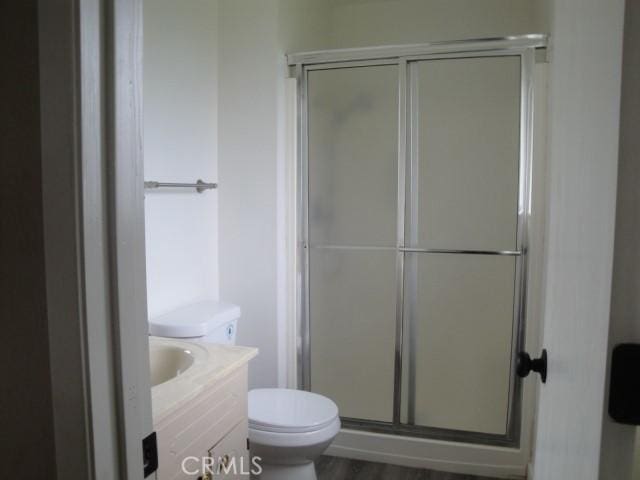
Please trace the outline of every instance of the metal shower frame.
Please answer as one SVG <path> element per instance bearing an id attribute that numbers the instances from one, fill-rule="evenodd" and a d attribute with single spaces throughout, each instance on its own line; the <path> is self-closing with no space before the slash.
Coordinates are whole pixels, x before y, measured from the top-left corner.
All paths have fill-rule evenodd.
<path id="1" fill-rule="evenodd" d="M 522 381 L 515 376 L 515 364 L 517 353 L 524 349 L 527 295 L 528 226 L 531 206 L 531 177 L 533 122 L 533 79 L 536 49 L 546 49 L 548 36 L 540 34 L 506 37 L 452 41 L 413 45 L 330 50 L 290 54 L 287 58 L 288 64 L 295 69 L 298 96 L 297 143 L 298 176 L 297 181 L 297 296 L 296 300 L 299 341 L 297 355 L 299 388 L 310 389 L 309 246 L 308 209 L 308 72 L 314 70 L 385 65 L 398 65 L 398 184 L 397 243 L 395 247 L 375 247 L 376 249 L 396 250 L 396 325 L 393 412 L 393 422 L 385 422 L 343 417 L 343 427 L 397 435 L 414 436 L 442 440 L 512 447 L 519 447 L 522 415 Z M 519 56 L 521 76 L 519 178 L 516 247 L 515 251 L 457 250 L 409 248 L 405 243 L 406 189 L 406 168 L 414 161 L 411 144 L 412 119 L 410 105 L 411 64 L 416 61 L 452 58 L 492 57 Z M 516 260 L 510 379 L 506 434 L 495 434 L 446 429 L 402 423 L 402 384 L 405 319 L 404 306 L 405 253 L 425 253 L 473 254 L 514 256 Z"/>

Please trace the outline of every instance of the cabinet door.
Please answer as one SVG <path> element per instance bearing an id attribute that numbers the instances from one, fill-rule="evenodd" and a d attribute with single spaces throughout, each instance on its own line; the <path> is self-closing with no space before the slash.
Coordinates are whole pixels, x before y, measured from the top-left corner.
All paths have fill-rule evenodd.
<path id="1" fill-rule="evenodd" d="M 245 479 L 249 477 L 251 465 L 249 453 L 247 448 L 248 428 L 246 420 L 241 422 L 218 443 L 208 451 L 208 457 L 213 460 L 213 478 L 236 479 Z"/>

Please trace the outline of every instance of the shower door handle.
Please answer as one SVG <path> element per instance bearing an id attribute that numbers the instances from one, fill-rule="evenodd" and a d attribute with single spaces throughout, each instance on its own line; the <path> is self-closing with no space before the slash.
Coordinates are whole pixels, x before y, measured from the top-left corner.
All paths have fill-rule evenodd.
<path id="1" fill-rule="evenodd" d="M 516 364 L 516 372 L 518 376 L 522 378 L 527 377 L 530 373 L 532 371 L 539 373 L 543 383 L 546 383 L 547 373 L 547 353 L 546 349 L 543 349 L 540 358 L 532 359 L 528 353 L 524 352 L 518 353 Z"/>

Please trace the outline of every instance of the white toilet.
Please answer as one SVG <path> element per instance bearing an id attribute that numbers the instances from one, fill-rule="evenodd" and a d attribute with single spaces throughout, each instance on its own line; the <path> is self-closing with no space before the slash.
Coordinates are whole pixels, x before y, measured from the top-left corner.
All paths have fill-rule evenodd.
<path id="1" fill-rule="evenodd" d="M 260 458 L 262 473 L 257 477 L 261 480 L 316 480 L 314 462 L 330 444 L 340 430 L 340 421 L 337 405 L 329 398 L 310 392 L 276 388 L 250 390 L 248 402 L 249 436 L 251 455 Z M 241 314 L 239 306 L 220 302 L 205 301 L 180 308 L 149 320 L 149 334 L 157 336 L 231 345 L 235 344 L 237 322 Z"/>
<path id="2" fill-rule="evenodd" d="M 262 480 L 316 480 L 314 462 L 327 448 L 340 430 L 340 422 L 337 405 L 331 400 L 315 393 L 297 390 L 270 388 L 268 389 L 256 389 L 249 392 L 249 436 L 252 456 L 261 458 L 262 474 L 258 477 Z"/>

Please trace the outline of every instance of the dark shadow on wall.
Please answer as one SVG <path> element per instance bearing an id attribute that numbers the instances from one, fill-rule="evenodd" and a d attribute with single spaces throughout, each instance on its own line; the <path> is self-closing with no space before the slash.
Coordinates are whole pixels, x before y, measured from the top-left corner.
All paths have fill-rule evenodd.
<path id="1" fill-rule="evenodd" d="M 0 393 L 0 478 L 31 479 L 42 478 L 55 479 L 55 454 L 51 384 L 50 380 L 48 331 L 47 327 L 42 205 L 38 35 L 38 0 L 0 0 L 0 60 L 2 64 L 0 76 L 0 176 L 0 263 L 2 270 L 0 277 L 0 318 L 1 332 L 0 362 L 3 379 Z"/>
<path id="2" fill-rule="evenodd" d="M 614 255 L 609 340 L 610 350 L 620 343 L 640 343 L 640 117 L 640 3 L 636 0 L 627 0 L 625 14 L 620 121 L 619 154 Z M 609 403 L 607 386 L 604 413 L 600 478 L 604 480 L 613 479 L 628 480 L 632 478 L 634 447 L 636 427 L 613 422 L 606 411 Z"/>

